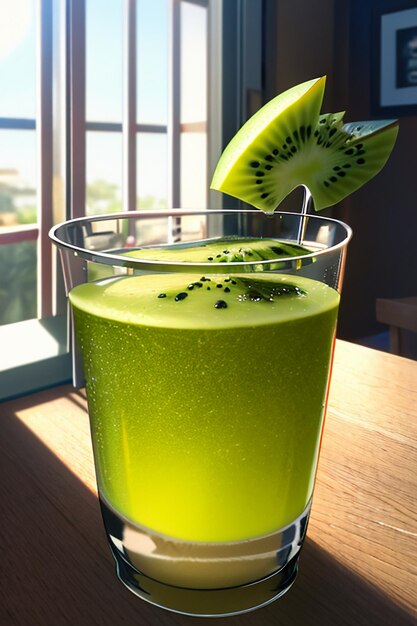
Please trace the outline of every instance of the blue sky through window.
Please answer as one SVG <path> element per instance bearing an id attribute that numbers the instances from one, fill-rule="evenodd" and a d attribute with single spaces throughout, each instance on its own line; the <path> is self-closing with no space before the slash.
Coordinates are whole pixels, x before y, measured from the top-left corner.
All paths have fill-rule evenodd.
<path id="1" fill-rule="evenodd" d="M 122 61 L 123 0 L 86 0 L 87 39 L 86 78 L 86 116 L 88 121 L 103 122 L 122 122 Z M 36 48 L 35 25 L 37 0 L 14 0 L 0 3 L 0 117 L 17 117 L 34 119 L 36 112 L 35 69 Z M 168 0 L 137 0 L 137 122 L 166 125 L 168 116 Z M 187 106 L 182 108 L 182 122 L 201 119 L 202 102 L 205 98 L 205 92 L 197 98 L 200 83 L 204 83 L 205 69 L 199 72 L 193 58 L 201 60 L 205 66 L 205 56 L 200 53 L 205 46 L 203 10 L 185 3 L 183 11 L 183 29 L 184 45 L 191 64 L 188 70 L 183 64 L 184 78 L 191 87 L 191 95 L 182 89 L 182 100 L 187 99 Z M 167 198 L 167 144 L 165 135 L 142 135 L 138 136 L 138 192 L 140 196 L 153 196 L 158 200 Z M 33 188 L 36 183 L 36 163 L 34 157 L 34 131 L 0 131 L 0 169 L 16 169 L 23 181 Z M 121 143 L 114 133 L 109 133 L 107 142 L 100 137 L 87 139 L 87 182 L 104 179 L 119 186 L 121 182 Z M 192 112 L 192 102 L 200 105 L 198 114 Z"/>

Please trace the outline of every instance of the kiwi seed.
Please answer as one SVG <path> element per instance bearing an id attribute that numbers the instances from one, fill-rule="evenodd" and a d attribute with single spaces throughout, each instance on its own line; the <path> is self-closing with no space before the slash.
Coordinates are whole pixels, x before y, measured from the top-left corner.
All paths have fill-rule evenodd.
<path id="1" fill-rule="evenodd" d="M 215 303 L 214 307 L 217 309 L 223 309 L 227 308 L 227 303 L 223 300 L 219 300 Z"/>

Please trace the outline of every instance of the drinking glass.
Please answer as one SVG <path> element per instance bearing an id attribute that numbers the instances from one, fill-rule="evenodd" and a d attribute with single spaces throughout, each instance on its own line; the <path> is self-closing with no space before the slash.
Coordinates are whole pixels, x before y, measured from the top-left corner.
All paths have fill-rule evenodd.
<path id="1" fill-rule="evenodd" d="M 151 603 L 179 613 L 202 616 L 218 616 L 242 613 L 265 605 L 284 594 L 294 582 L 309 517 L 327 399 L 339 298 L 350 228 L 337 220 L 306 214 L 276 212 L 270 217 L 257 210 L 168 211 L 160 212 L 132 212 L 74 219 L 54 227 L 49 234 L 60 251 L 67 292 L 72 300 L 74 385 L 86 385 L 99 496 L 105 528 L 120 580 L 138 596 Z M 230 241 L 264 239 L 305 246 L 307 253 L 290 256 L 278 242 L 271 258 L 252 258 L 249 247 L 244 260 L 225 262 L 206 253 L 199 262 L 182 261 L 181 256 L 168 258 L 164 250 L 174 244 L 185 250 L 225 237 Z M 181 300 L 204 298 L 211 304 L 199 314 L 187 313 Z M 80 285 L 92 290 L 88 311 L 78 304 L 76 295 Z M 164 283 L 184 286 L 176 294 L 160 288 Z M 225 294 L 232 296 L 235 289 L 235 303 L 224 310 Z M 150 249 L 143 259 L 130 256 L 137 249 Z M 128 291 L 132 310 L 122 300 Z"/>

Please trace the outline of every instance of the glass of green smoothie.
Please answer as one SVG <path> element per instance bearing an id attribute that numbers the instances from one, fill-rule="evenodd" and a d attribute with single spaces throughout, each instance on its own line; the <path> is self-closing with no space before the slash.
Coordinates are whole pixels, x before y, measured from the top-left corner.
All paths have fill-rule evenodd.
<path id="1" fill-rule="evenodd" d="M 188 615 L 216 616 L 242 613 L 264 605 L 281 596 L 294 582 L 310 511 L 324 419 L 346 247 L 351 235 L 349 227 L 337 220 L 306 214 L 276 212 L 270 216 L 256 210 L 136 212 L 76 219 L 54 227 L 50 235 L 60 250 L 75 329 L 75 378 L 79 386 L 85 377 L 98 487 L 104 523 L 120 580 L 134 593 L 153 604 Z"/>

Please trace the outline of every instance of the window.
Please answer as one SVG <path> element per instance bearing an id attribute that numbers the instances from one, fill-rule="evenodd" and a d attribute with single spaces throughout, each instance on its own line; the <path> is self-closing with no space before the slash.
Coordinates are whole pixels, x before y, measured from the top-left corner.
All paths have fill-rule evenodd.
<path id="1" fill-rule="evenodd" d="M 37 157 L 35 123 L 36 100 L 35 85 L 35 51 L 34 0 L 20 0 L 7 6 L 3 3 L 0 8 L 0 81 L 2 96 L 0 100 L 0 285 L 0 325 L 35 317 L 37 313 L 37 299 L 36 242 L 38 235 L 38 220 L 36 199 L 37 187 Z M 25 79 L 16 83 L 15 76 L 17 71 Z"/>
<path id="2" fill-rule="evenodd" d="M 76 216 L 127 210 L 174 207 L 206 209 L 208 205 L 208 174 L 226 140 L 234 133 L 241 120 L 227 112 L 224 105 L 239 102 L 245 81 L 237 60 L 240 53 L 235 30 L 242 27 L 246 6 L 262 6 L 259 2 L 236 0 L 78 0 L 18 0 L 0 4 L 0 231 L 0 339 L 4 347 L 0 361 L 0 399 L 71 378 L 67 344 L 66 302 L 59 261 L 47 238 L 51 224 Z M 23 343 L 18 340 L 24 336 L 31 338 Z M 219 194 L 212 205 L 219 206 Z"/>

